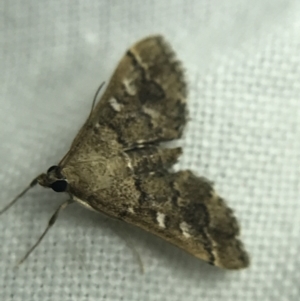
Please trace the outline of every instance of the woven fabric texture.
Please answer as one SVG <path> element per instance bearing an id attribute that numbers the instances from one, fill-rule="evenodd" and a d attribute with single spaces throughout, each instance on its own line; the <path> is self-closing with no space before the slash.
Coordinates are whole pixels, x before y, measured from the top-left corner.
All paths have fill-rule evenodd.
<path id="1" fill-rule="evenodd" d="M 15 300 L 46 301 L 51 300 L 164 301 L 189 300 L 297 301 L 300 294 L 300 32 L 300 0 L 197 0 L 143 1 L 135 0 L 113 1 L 106 0 L 66 1 L 5 0 L 0 2 L 1 33 L 0 38 L 0 182 L 1 188 L 0 209 L 24 188 L 35 176 L 60 160 L 89 113 L 94 93 L 100 83 L 109 79 L 120 58 L 131 44 L 148 35 L 160 33 L 168 40 L 183 63 L 189 84 L 189 104 L 190 120 L 182 142 L 184 153 L 178 167 L 191 169 L 213 181 L 217 190 L 235 211 L 242 228 L 242 238 L 251 256 L 251 267 L 243 271 L 229 272 L 210 266 L 163 241 L 134 227 L 110 221 L 103 216 L 73 205 L 60 215 L 57 223 L 26 262 L 15 270 L 15 265 L 42 232 L 53 212 L 66 197 L 42 188 L 33 189 L 0 218 L 0 300 Z M 141 275 L 135 254 L 129 244 L 141 255 L 146 274 Z"/>

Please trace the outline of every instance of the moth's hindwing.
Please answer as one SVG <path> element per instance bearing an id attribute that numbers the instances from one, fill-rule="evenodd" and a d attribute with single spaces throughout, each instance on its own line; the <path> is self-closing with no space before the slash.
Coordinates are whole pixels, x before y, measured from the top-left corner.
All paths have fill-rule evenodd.
<path id="1" fill-rule="evenodd" d="M 132 47 L 125 55 L 118 66 L 103 96 L 75 140 L 66 158 L 61 172 L 68 181 L 70 194 L 77 200 L 96 210 L 136 225 L 165 239 L 197 257 L 217 266 L 230 269 L 242 268 L 248 266 L 248 257 L 237 237 L 239 233 L 239 228 L 232 212 L 217 195 L 208 181 L 194 175 L 189 171 L 172 172 L 171 168 L 181 153 L 181 148 L 168 149 L 159 147 L 159 142 L 172 140 L 180 137 L 186 121 L 186 86 L 181 68 L 172 51 L 162 37 L 154 36 L 141 41 Z"/>

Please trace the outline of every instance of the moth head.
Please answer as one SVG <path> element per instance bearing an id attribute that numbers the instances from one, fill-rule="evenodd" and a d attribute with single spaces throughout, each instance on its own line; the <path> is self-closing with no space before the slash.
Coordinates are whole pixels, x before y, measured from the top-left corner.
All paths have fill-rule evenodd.
<path id="1" fill-rule="evenodd" d="M 64 176 L 61 174 L 61 170 L 60 166 L 58 166 L 54 165 L 49 168 L 45 174 L 41 174 L 37 179 L 37 182 L 42 186 L 51 188 L 56 192 L 66 192 L 68 188 L 68 183 Z"/>

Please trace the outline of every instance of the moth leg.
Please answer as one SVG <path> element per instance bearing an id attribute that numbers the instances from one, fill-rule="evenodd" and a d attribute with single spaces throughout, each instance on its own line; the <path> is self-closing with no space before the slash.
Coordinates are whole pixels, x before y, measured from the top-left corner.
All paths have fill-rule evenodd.
<path id="1" fill-rule="evenodd" d="M 46 228 L 42 234 L 36 242 L 28 251 L 22 259 L 18 262 L 17 266 L 18 266 L 24 262 L 33 251 L 40 243 L 49 230 L 54 224 L 60 212 L 65 209 L 68 205 L 74 202 L 74 201 L 70 199 L 59 206 L 51 217 Z"/>
<path id="2" fill-rule="evenodd" d="M 143 262 L 140 254 L 134 245 L 126 228 L 123 227 L 121 221 L 120 223 L 120 219 L 118 219 L 114 220 L 118 223 L 114 224 L 111 223 L 109 224 L 110 228 L 114 231 L 116 235 L 122 239 L 126 244 L 127 246 L 131 251 L 134 258 L 139 266 L 141 274 L 144 274 L 145 270 Z"/>

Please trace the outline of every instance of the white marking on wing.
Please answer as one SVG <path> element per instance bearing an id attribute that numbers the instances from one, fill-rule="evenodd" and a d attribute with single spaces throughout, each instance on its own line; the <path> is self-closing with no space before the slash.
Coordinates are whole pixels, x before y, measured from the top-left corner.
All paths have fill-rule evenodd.
<path id="1" fill-rule="evenodd" d="M 136 141 L 137 147 L 144 147 L 143 143 L 145 143 L 145 140 L 141 139 Z"/>
<path id="2" fill-rule="evenodd" d="M 161 228 L 166 228 L 165 223 L 165 214 L 161 213 L 162 212 L 157 212 L 157 216 L 156 217 L 158 224 Z"/>
<path id="3" fill-rule="evenodd" d="M 153 118 L 153 119 L 157 119 L 160 115 L 157 111 L 152 109 L 145 106 L 143 108 L 143 112 L 147 114 Z"/>
<path id="4" fill-rule="evenodd" d="M 115 98 L 111 98 L 109 101 L 109 102 L 111 106 L 116 112 L 120 112 L 123 107 L 123 105 L 118 102 Z"/>
<path id="5" fill-rule="evenodd" d="M 129 207 L 128 209 L 128 213 L 129 212 L 134 214 L 135 212 L 133 208 L 131 207 Z"/>
<path id="6" fill-rule="evenodd" d="M 190 226 L 185 222 L 181 222 L 179 226 L 182 232 L 183 236 L 186 236 L 184 237 L 188 238 L 192 235 L 189 234 L 190 228 Z"/>
<path id="7" fill-rule="evenodd" d="M 127 163 L 127 166 L 131 169 L 129 170 L 133 170 L 133 167 L 131 162 L 130 159 Z"/>
<path id="8" fill-rule="evenodd" d="M 123 81 L 124 86 L 126 90 L 129 95 L 134 96 L 137 92 L 136 88 L 132 81 L 125 78 Z"/>
<path id="9" fill-rule="evenodd" d="M 127 167 L 131 170 L 133 170 L 133 165 L 132 165 L 130 157 L 125 152 L 122 154 L 124 154 L 127 165 Z"/>

